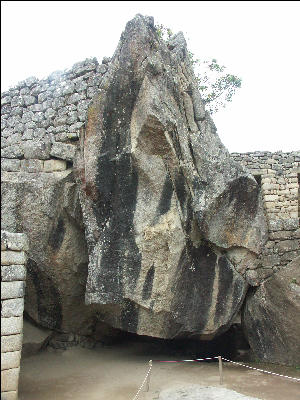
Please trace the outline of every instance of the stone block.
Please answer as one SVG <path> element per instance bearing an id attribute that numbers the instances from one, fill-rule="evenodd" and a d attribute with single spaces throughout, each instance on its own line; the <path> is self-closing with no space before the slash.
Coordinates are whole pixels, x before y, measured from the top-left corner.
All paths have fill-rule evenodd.
<path id="1" fill-rule="evenodd" d="M 104 64 L 102 64 L 98 66 L 98 71 L 102 74 L 104 74 L 107 70 L 107 66 Z"/>
<path id="2" fill-rule="evenodd" d="M 270 218 L 268 222 L 270 232 L 271 231 L 279 231 L 285 229 L 285 230 L 289 230 L 287 227 L 283 228 L 283 221 L 280 219 L 272 219 Z"/>
<path id="3" fill-rule="evenodd" d="M 23 316 L 18 316 L 20 317 L 15 317 L 5 318 L 1 317 L 1 336 L 4 335 L 13 335 L 22 333 L 23 323 Z"/>
<path id="4" fill-rule="evenodd" d="M 1 371 L 1 391 L 2 392 L 16 391 L 18 390 L 18 386 L 19 372 L 20 368 L 14 368 L 7 370 Z M 1 397 L 2 399 L 3 394 L 1 393 Z"/>
<path id="5" fill-rule="evenodd" d="M 56 134 L 55 139 L 58 142 L 67 142 L 71 140 L 78 140 L 79 136 L 79 132 L 60 132 Z"/>
<path id="6" fill-rule="evenodd" d="M 1 231 L 1 243 L 2 241 L 6 244 L 6 248 L 10 250 L 18 251 L 22 251 L 22 250 L 26 251 L 29 249 L 28 238 L 27 240 L 27 235 L 23 233 L 14 233 L 2 230 Z"/>
<path id="7" fill-rule="evenodd" d="M 279 189 L 279 185 L 278 184 L 264 183 L 262 184 L 262 188 L 264 191 L 269 190 L 275 190 Z"/>
<path id="8" fill-rule="evenodd" d="M 273 240 L 278 239 L 282 240 L 285 239 L 291 239 L 293 236 L 293 231 L 278 231 L 276 232 L 270 232 L 269 234 L 269 238 Z"/>
<path id="9" fill-rule="evenodd" d="M 16 298 L 4 300 L 1 301 L 1 317 L 10 317 L 21 316 L 23 315 L 24 307 L 24 298 L 22 297 L 20 298 Z"/>
<path id="10" fill-rule="evenodd" d="M 60 160 L 53 159 L 49 160 L 46 160 L 44 163 L 44 172 L 51 172 L 62 171 L 67 169 L 67 164 L 65 160 Z"/>
<path id="11" fill-rule="evenodd" d="M 83 122 L 76 122 L 76 123 L 70 126 L 69 129 L 70 132 L 75 132 L 79 130 L 84 124 Z"/>
<path id="12" fill-rule="evenodd" d="M 18 298 L 24 296 L 25 288 L 25 282 L 23 281 L 14 281 L 12 282 L 1 282 L 1 300 L 12 299 Z"/>
<path id="13" fill-rule="evenodd" d="M 12 145 L 7 147 L 1 150 L 1 155 L 3 158 L 16 159 L 23 157 L 24 154 L 22 146 L 21 146 L 18 144 L 14 144 Z"/>
<path id="14" fill-rule="evenodd" d="M 35 104 L 36 100 L 37 99 L 33 96 L 29 95 L 25 96 L 24 97 L 24 101 L 26 106 L 29 106 Z"/>
<path id="15" fill-rule="evenodd" d="M 293 260 L 298 256 L 300 255 L 300 249 L 293 251 L 291 251 L 287 252 L 282 255 L 281 257 L 281 261 L 284 262 L 289 262 Z"/>
<path id="16" fill-rule="evenodd" d="M 297 229 L 297 230 L 293 232 L 293 238 L 298 239 L 300 239 L 300 229 Z"/>
<path id="17" fill-rule="evenodd" d="M 261 262 L 263 267 L 272 267 L 280 264 L 280 256 L 277 254 L 269 254 L 271 255 L 266 255 L 261 257 Z"/>
<path id="18" fill-rule="evenodd" d="M 2 158 L 1 161 L 1 167 L 2 171 L 15 172 L 19 171 L 20 169 L 20 160 L 16 159 L 8 159 Z"/>
<path id="19" fill-rule="evenodd" d="M 43 140 L 41 141 L 28 140 L 23 143 L 24 155 L 25 159 L 35 159 L 44 160 L 49 159 L 51 147 L 51 145 L 50 141 Z"/>
<path id="20" fill-rule="evenodd" d="M 43 171 L 43 162 L 42 160 L 34 159 L 24 159 L 26 160 L 21 160 L 21 171 L 33 173 L 37 173 Z"/>
<path id="21" fill-rule="evenodd" d="M 21 352 L 22 351 L 13 351 L 15 352 L 11 352 L 1 353 L 1 371 L 10 369 L 14 368 L 18 368 L 20 366 Z"/>
<path id="22" fill-rule="evenodd" d="M 289 188 L 293 188 L 298 190 L 299 186 L 297 182 L 293 182 L 295 183 L 288 183 L 287 186 Z"/>
<path id="23" fill-rule="evenodd" d="M 70 144 L 60 143 L 54 143 L 51 150 L 50 155 L 57 158 L 69 161 L 73 161 L 73 159 L 75 155 L 76 150 L 76 146 Z"/>
<path id="24" fill-rule="evenodd" d="M 278 199 L 278 195 L 265 195 L 264 198 L 266 202 L 270 202 L 277 201 Z"/>
<path id="25" fill-rule="evenodd" d="M 2 265 L 1 268 L 1 279 L 3 282 L 20 281 L 25 281 L 26 279 L 26 267 L 23 265 Z"/>
<path id="26" fill-rule="evenodd" d="M 22 349 L 22 345 L 23 335 L 21 334 L 15 334 L 13 335 L 1 336 L 1 351 L 4 352 L 12 352 L 17 351 Z"/>
<path id="27" fill-rule="evenodd" d="M 283 229 L 286 230 L 295 230 L 299 228 L 299 222 L 298 218 L 290 218 L 282 220 Z"/>
<path id="28" fill-rule="evenodd" d="M 275 252 L 276 250 L 280 253 L 283 253 L 296 250 L 299 250 L 299 240 L 284 240 L 279 242 L 274 246 Z"/>
<path id="29" fill-rule="evenodd" d="M 11 265 L 18 264 L 16 265 L 22 264 L 26 264 L 27 259 L 24 251 L 14 251 L 8 250 L 6 251 L 1 251 L 1 265 Z"/>
<path id="30" fill-rule="evenodd" d="M 3 106 L 11 103 L 11 97 L 9 96 L 4 96 L 6 97 L 2 97 L 1 100 L 1 106 Z"/>
<path id="31" fill-rule="evenodd" d="M 265 202 L 264 205 L 267 210 L 274 209 L 276 207 L 276 203 L 275 203 L 271 201 L 269 202 Z"/>
<path id="32" fill-rule="evenodd" d="M 1 400 L 18 400 L 18 392 L 16 391 L 9 391 L 7 392 L 2 392 L 1 395 Z"/>

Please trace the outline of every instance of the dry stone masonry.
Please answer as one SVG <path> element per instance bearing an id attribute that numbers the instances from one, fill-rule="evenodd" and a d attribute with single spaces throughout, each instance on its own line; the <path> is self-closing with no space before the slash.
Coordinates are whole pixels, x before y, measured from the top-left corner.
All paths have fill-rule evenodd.
<path id="1" fill-rule="evenodd" d="M 295 352 L 296 338 L 300 335 L 299 312 L 300 263 L 299 244 L 299 151 L 288 153 L 260 152 L 230 155 L 219 139 L 216 128 L 201 99 L 182 33 L 176 34 L 166 43 L 158 37 L 152 18 L 138 15 L 128 23 L 112 58 L 104 58 L 101 64 L 94 58 L 76 64 L 69 70 L 54 73 L 45 79 L 29 78 L 1 94 L 1 159 L 2 227 L 8 232 L 24 232 L 28 238 L 28 254 L 25 299 L 25 310 L 31 318 L 44 327 L 66 335 L 90 336 L 101 330 L 116 328 L 145 335 L 165 338 L 188 337 L 211 339 L 227 330 L 240 312 L 251 347 L 262 359 L 281 362 L 280 342 L 287 329 L 295 335 L 284 346 L 287 356 L 283 359 L 286 364 L 299 364 L 299 352 Z M 284 304 L 292 304 L 290 312 L 279 312 L 271 306 L 275 288 L 280 291 Z M 277 335 L 267 342 L 268 326 L 276 326 Z M 8 262 L 10 252 L 21 255 L 6 244 L 3 261 Z M 23 285 L 14 283 L 16 295 Z M 17 318 L 21 325 L 22 314 L 5 318 Z"/>
<path id="2" fill-rule="evenodd" d="M 28 250 L 28 243 L 26 235 L 22 233 L 12 233 L 5 231 L 1 231 L 1 400 L 17 400 L 18 384 L 22 344 L 23 320 L 24 300 L 26 273 L 26 254 Z"/>
<path id="3" fill-rule="evenodd" d="M 268 239 L 263 248 L 258 261 L 258 266 L 253 277 L 253 285 L 258 285 L 257 290 L 249 293 L 244 304 L 243 323 L 251 347 L 259 358 L 266 361 L 291 365 L 298 365 L 300 361 L 300 343 L 299 338 L 300 324 L 300 239 L 299 218 L 300 190 L 299 186 L 300 166 L 300 151 L 287 153 L 279 152 L 274 153 L 266 152 L 258 152 L 242 154 L 233 153 L 231 156 L 238 162 L 242 163 L 256 178 L 260 185 L 265 213 L 268 224 Z"/>
<path id="4" fill-rule="evenodd" d="M 262 251 L 260 258 L 260 267 L 257 271 L 265 277 L 267 277 L 279 268 L 283 267 L 300 255 L 300 249 L 299 242 L 300 238 L 299 219 L 299 187 L 300 165 L 300 151 L 287 153 L 279 152 L 274 153 L 268 152 L 257 152 L 241 154 L 235 153 L 230 154 L 234 160 L 242 164 L 255 176 L 261 187 L 264 209 L 268 224 L 269 237 Z"/>
<path id="5" fill-rule="evenodd" d="M 107 70 L 108 58 L 104 58 L 101 64 L 94 58 L 75 64 L 70 70 L 62 72 L 58 71 L 50 75 L 47 79 L 39 80 L 33 77 L 21 82 L 15 87 L 1 94 L 1 166 L 3 171 L 49 172 L 65 170 L 73 160 L 80 131 L 86 121 L 86 112 L 91 99 L 96 92 Z"/>

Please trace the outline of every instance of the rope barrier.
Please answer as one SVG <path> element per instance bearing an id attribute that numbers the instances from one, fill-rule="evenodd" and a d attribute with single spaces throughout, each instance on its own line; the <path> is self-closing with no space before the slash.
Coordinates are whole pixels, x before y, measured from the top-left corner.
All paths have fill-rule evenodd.
<path id="1" fill-rule="evenodd" d="M 222 360 L 238 365 L 251 369 L 261 372 L 266 373 L 277 376 L 289 379 L 292 379 L 296 381 L 300 382 L 300 378 L 297 378 L 284 375 L 268 371 L 253 367 L 245 365 L 245 364 L 240 363 L 232 361 L 222 357 Z"/>
<path id="2" fill-rule="evenodd" d="M 185 360 L 177 360 L 173 361 L 167 360 L 153 360 L 153 362 L 169 363 L 184 362 L 195 362 L 209 360 L 218 359 L 218 357 L 210 357 L 206 358 L 197 359 Z"/>
<path id="3" fill-rule="evenodd" d="M 144 385 L 145 384 L 150 373 L 152 368 L 152 364 L 150 359 L 149 365 L 150 365 L 145 377 L 141 385 L 136 394 L 132 400 L 136 400 L 138 397 Z"/>
<path id="4" fill-rule="evenodd" d="M 210 360 L 219 359 L 219 363 L 221 360 L 234 364 L 248 368 L 254 370 L 264 373 L 270 374 L 272 375 L 281 377 L 294 380 L 295 381 L 300 382 L 300 378 L 297 378 L 288 376 L 281 374 L 276 373 L 253 367 L 237 362 L 232 361 L 223 357 L 217 356 L 215 357 L 211 357 L 195 359 L 177 360 L 153 360 L 153 362 L 166 363 L 190 362 L 196 362 Z M 150 374 L 152 367 L 152 360 L 150 360 L 149 363 L 150 366 L 142 383 L 136 394 L 132 400 L 136 400 L 138 397 L 140 393 Z M 222 385 L 222 375 L 220 371 L 220 382 Z M 149 382 L 148 380 L 148 384 L 149 386 Z"/>

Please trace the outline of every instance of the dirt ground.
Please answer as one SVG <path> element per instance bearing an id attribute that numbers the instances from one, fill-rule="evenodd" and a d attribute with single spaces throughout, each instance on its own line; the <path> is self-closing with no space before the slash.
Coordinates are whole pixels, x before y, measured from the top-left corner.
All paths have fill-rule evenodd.
<path id="1" fill-rule="evenodd" d="M 35 355 L 22 359 L 19 386 L 19 400 L 133 400 L 133 399 L 147 372 L 149 359 L 156 360 L 171 360 L 178 359 L 168 353 L 154 348 L 149 343 L 127 342 L 109 347 L 98 346 L 91 350 L 78 347 L 74 347 L 65 351 L 54 351 L 45 350 Z M 282 378 L 265 374 L 242 367 L 226 363 L 223 367 L 224 375 L 224 382 L 222 387 L 234 390 L 244 395 L 256 397 L 262 400 L 300 400 L 300 383 Z M 157 399 L 160 391 L 174 386 L 196 384 L 219 387 L 218 362 L 168 363 L 153 362 L 149 393 L 142 391 L 138 399 L 148 400 Z M 295 377 L 300 378 L 300 371 L 294 368 L 277 366 L 270 364 L 251 364 L 252 366 Z"/>

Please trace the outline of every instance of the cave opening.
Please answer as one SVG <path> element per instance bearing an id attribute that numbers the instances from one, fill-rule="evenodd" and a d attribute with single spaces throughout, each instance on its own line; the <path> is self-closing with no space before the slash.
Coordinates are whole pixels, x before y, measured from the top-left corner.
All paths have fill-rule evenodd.
<path id="1" fill-rule="evenodd" d="M 200 340 L 195 338 L 165 339 L 146 336 L 128 332 L 121 331 L 120 335 L 108 344 L 110 346 L 116 344 L 133 345 L 141 355 L 148 355 L 154 359 L 159 360 L 178 360 L 204 358 L 211 358 L 219 356 L 232 360 L 241 361 L 247 361 L 250 355 L 250 347 L 243 331 L 241 324 L 237 323 L 231 326 L 226 332 L 210 340 Z M 104 339 L 103 345 L 107 345 Z M 206 360 L 209 362 L 218 360 Z"/>

